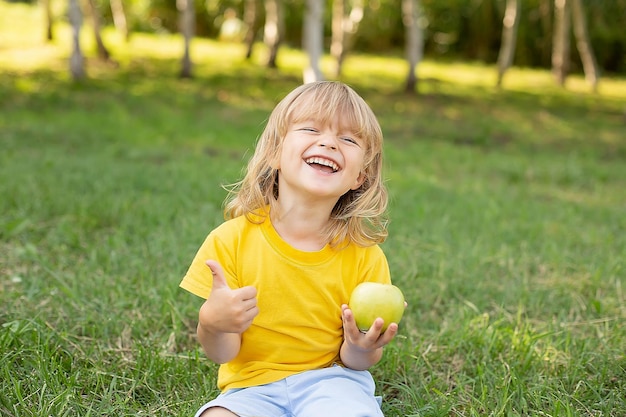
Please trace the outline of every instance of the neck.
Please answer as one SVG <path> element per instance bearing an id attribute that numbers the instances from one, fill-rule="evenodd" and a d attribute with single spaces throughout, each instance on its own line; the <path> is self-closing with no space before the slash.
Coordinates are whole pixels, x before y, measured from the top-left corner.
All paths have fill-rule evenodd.
<path id="1" fill-rule="evenodd" d="M 277 206 L 277 211 L 270 212 L 270 217 L 274 228 L 281 237 L 294 248 L 305 251 L 316 251 L 320 250 L 328 243 L 323 233 L 329 222 L 330 215 L 334 204 L 332 206 L 328 203 L 324 204 L 320 202 L 308 205 L 287 204 L 279 198 Z"/>

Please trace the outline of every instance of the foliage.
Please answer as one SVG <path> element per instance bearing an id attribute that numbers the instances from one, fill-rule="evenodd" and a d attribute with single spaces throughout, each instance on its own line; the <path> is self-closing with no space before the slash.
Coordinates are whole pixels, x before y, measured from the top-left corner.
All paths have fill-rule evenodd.
<path id="1" fill-rule="evenodd" d="M 67 74 L 67 46 L 61 42 L 44 45 L 35 28 L 40 15 L 27 6 L 0 3 L 0 40 L 4 42 L 0 56 L 0 280 L 0 413 L 4 416 L 156 416 L 191 415 L 203 401 L 215 395 L 215 366 L 206 360 L 193 336 L 199 300 L 176 287 L 204 235 L 221 221 L 222 184 L 236 180 L 268 113 L 278 98 L 298 84 L 305 57 L 298 51 L 285 49 L 278 72 L 264 69 L 258 51 L 251 63 L 242 59 L 242 46 L 200 40 L 194 45 L 197 63 L 195 80 L 176 79 L 181 47 L 178 36 L 136 34 L 128 45 L 106 31 L 117 66 L 96 62 L 93 45 L 87 48 L 89 80 L 73 85 Z M 382 362 L 373 369 L 387 416 L 482 416 L 487 415 L 626 416 L 625 298 L 626 208 L 626 144 L 623 133 L 626 80 L 605 78 L 597 96 L 586 92 L 583 79 L 573 76 L 566 91 L 554 87 L 549 73 L 515 68 L 503 91 L 493 91 L 494 70 L 480 65 L 426 61 L 420 67 L 423 95 L 414 98 L 399 93 L 406 64 L 398 58 L 356 55 L 346 62 L 345 80 L 363 94 L 379 116 L 386 138 L 386 174 L 391 195 L 390 238 L 384 245 L 395 281 L 410 302 L 397 339 L 387 348 Z"/>
<path id="2" fill-rule="evenodd" d="M 422 0 L 424 15 L 421 24 L 425 27 L 426 43 L 425 53 L 428 57 L 462 59 L 491 63 L 496 62 L 499 49 L 504 8 L 504 0 Z M 601 68 L 608 73 L 623 73 L 626 69 L 626 33 L 623 29 L 623 23 L 626 19 L 626 0 L 585 2 L 590 35 L 594 51 Z M 548 68 L 551 62 L 553 0 L 524 0 L 522 4 L 517 50 L 515 60 L 515 65 Z M 372 0 L 365 2 L 366 8 L 361 30 L 355 35 L 355 48 L 362 52 L 380 52 L 402 49 L 404 44 L 404 32 L 401 13 L 397 0 Z M 135 0 L 133 10 L 133 25 L 135 30 L 177 32 L 177 13 L 174 0 Z M 219 23 L 226 8 L 233 8 L 243 17 L 243 0 L 210 0 L 205 2 L 196 2 L 197 28 L 199 36 L 216 37 L 219 29 Z M 285 0 L 285 43 L 294 47 L 301 46 L 303 0 Z M 581 72 L 581 64 L 573 39 L 571 57 L 573 70 Z M 330 40 L 330 25 L 332 0 L 326 0 L 326 38 Z M 263 16 L 262 0 L 257 2 L 261 20 Z M 102 9 L 108 11 L 106 4 L 102 4 Z M 262 38 L 261 30 L 256 37 Z"/>
<path id="3" fill-rule="evenodd" d="M 496 62 L 500 44 L 502 21 L 504 10 L 504 0 L 421 0 L 424 14 L 421 23 L 425 31 L 425 53 L 428 58 L 450 60 L 458 59 L 488 63 Z M 585 2 L 590 37 L 599 66 L 608 74 L 624 73 L 626 69 L 626 33 L 623 29 L 623 23 L 626 19 L 626 0 Z M 514 63 L 519 66 L 550 68 L 551 63 L 553 0 L 524 0 Z M 365 2 L 365 14 L 359 31 L 354 38 L 354 49 L 359 52 L 377 53 L 402 52 L 404 45 L 404 32 L 401 13 L 397 0 L 371 0 Z M 131 30 L 149 33 L 178 33 L 178 13 L 175 0 L 131 0 L 125 3 Z M 243 0 L 208 0 L 195 2 L 196 12 L 196 32 L 199 37 L 217 38 L 224 11 L 229 8 L 234 9 L 241 19 L 244 12 Z M 301 44 L 304 0 L 284 0 L 285 26 L 284 45 L 299 48 Z M 571 56 L 572 72 L 582 72 L 582 65 L 572 36 Z M 97 4 L 107 23 L 113 24 L 109 0 L 98 0 Z M 327 44 L 330 40 L 332 0 L 326 0 L 325 25 Z M 262 26 L 264 15 L 262 0 L 256 0 L 260 23 L 256 29 L 256 39 L 262 40 Z"/>

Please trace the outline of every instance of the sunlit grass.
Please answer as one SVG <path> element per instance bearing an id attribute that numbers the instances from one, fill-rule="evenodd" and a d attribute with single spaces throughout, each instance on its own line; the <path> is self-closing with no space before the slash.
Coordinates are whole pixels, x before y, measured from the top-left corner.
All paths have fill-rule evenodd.
<path id="1" fill-rule="evenodd" d="M 71 51 L 71 29 L 63 17 L 63 5 L 59 2 L 53 2 L 57 21 L 54 27 L 54 41 L 46 42 L 44 35 L 44 9 L 21 4 L 4 7 L 0 22 L 0 64 L 7 70 L 25 72 L 54 67 L 58 69 L 68 65 L 67 61 Z M 487 67 L 479 63 L 438 63 L 427 59 L 420 63 L 417 72 L 422 93 L 449 93 L 462 88 L 494 90 L 497 73 L 496 66 Z M 103 35 L 107 47 L 112 53 L 112 58 L 117 64 L 126 65 L 144 56 L 176 61 L 181 58 L 183 50 L 183 38 L 178 34 L 161 34 L 156 36 L 136 33 L 127 41 L 113 28 L 105 28 Z M 344 65 L 342 79 L 359 79 L 363 85 L 375 81 L 381 88 L 391 92 L 403 88 L 397 82 L 407 76 L 408 67 L 403 57 L 375 57 L 358 54 L 349 55 Z M 199 67 L 200 75 L 207 74 L 206 70 L 223 71 L 240 63 L 245 52 L 244 44 L 225 43 L 203 38 L 197 38 L 192 41 L 191 53 L 194 64 Z M 504 89 L 540 95 L 548 91 L 557 94 L 563 90 L 555 84 L 550 72 L 544 70 L 512 67 L 505 76 Z M 626 102 L 626 84 L 621 78 L 601 77 L 598 93 L 594 94 L 584 76 L 575 74 L 568 77 L 566 86 L 568 91 L 578 93 L 586 97 Z M 309 59 L 298 49 L 283 47 L 279 56 L 279 66 L 284 73 L 300 77 Z M 95 42 L 88 20 L 82 25 L 81 44 L 86 56 L 92 60 L 95 55 Z M 263 66 L 267 58 L 267 51 L 263 44 L 255 45 L 252 62 Z M 320 63 L 322 70 L 329 78 L 333 78 L 336 64 L 327 54 Z M 40 31 L 29 29 L 34 27 Z"/>

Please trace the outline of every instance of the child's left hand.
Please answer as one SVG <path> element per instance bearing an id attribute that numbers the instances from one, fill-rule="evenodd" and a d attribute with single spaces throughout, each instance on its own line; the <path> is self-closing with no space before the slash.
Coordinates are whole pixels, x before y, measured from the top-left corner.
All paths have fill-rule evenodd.
<path id="1" fill-rule="evenodd" d="M 381 333 L 384 323 L 382 318 L 377 318 L 366 333 L 361 332 L 357 325 L 353 314 L 348 305 L 344 304 L 341 307 L 345 342 L 361 352 L 370 352 L 378 349 L 389 343 L 396 335 L 398 331 L 398 323 L 391 323 L 383 333 Z"/>

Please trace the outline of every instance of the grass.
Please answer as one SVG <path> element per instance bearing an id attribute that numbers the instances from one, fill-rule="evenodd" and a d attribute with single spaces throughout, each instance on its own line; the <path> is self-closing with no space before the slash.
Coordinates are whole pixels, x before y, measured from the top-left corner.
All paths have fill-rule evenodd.
<path id="1" fill-rule="evenodd" d="M 236 181 L 268 114 L 277 99 L 299 83 L 304 57 L 296 50 L 281 50 L 278 72 L 262 68 L 263 50 L 258 49 L 252 62 L 242 62 L 242 47 L 201 40 L 194 43 L 196 79 L 176 79 L 181 46 L 179 37 L 136 35 L 126 45 L 111 31 L 105 32 L 118 66 L 97 62 L 88 33 L 84 33 L 90 80 L 73 85 L 67 73 L 67 26 L 56 26 L 57 41 L 48 45 L 39 40 L 40 12 L 26 5 L 0 3 L 0 324 L 0 414 L 8 416 L 190 416 L 204 400 L 215 395 L 215 366 L 205 359 L 193 335 L 199 300 L 176 287 L 204 235 L 221 221 L 222 184 Z M 410 304 L 398 338 L 387 348 L 382 362 L 373 368 L 387 416 L 626 416 L 626 298 L 624 293 L 626 248 L 626 143 L 625 135 L 626 79 L 603 79 L 599 95 L 590 94 L 581 77 L 572 77 L 566 91 L 553 86 L 548 72 L 513 68 L 502 91 L 494 91 L 495 69 L 476 64 L 424 62 L 420 69 L 422 95 L 413 98 L 400 93 L 405 68 L 400 58 L 359 55 L 348 58 L 344 79 L 364 95 L 379 116 L 386 138 L 386 174 L 391 195 L 390 238 L 384 245 L 396 284 L 402 288 Z"/>

